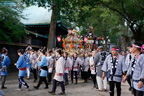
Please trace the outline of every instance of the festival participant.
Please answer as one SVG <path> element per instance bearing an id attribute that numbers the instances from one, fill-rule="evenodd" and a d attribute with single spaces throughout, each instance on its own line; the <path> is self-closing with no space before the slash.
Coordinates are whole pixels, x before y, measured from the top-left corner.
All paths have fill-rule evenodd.
<path id="1" fill-rule="evenodd" d="M 22 49 L 20 49 L 17 51 L 19 56 L 20 56 L 17 62 L 14 64 L 17 68 L 18 69 L 19 69 L 18 79 L 19 81 L 19 89 L 17 89 L 15 90 L 21 91 L 22 84 L 26 87 L 29 92 L 29 86 L 28 85 L 24 80 L 24 78 L 26 74 L 26 60 L 24 54 L 24 50 Z"/>
<path id="2" fill-rule="evenodd" d="M 93 80 L 94 88 L 98 89 L 98 87 L 96 77 L 96 67 L 94 63 L 94 56 L 96 55 L 96 51 L 92 51 L 92 56 L 90 58 L 89 62 L 91 71 L 91 75 Z"/>
<path id="3" fill-rule="evenodd" d="M 110 96 L 114 96 L 114 88 L 116 84 L 117 92 L 117 96 L 121 96 L 121 87 L 122 75 L 125 74 L 126 70 L 127 71 L 126 63 L 125 65 L 123 56 L 119 55 L 118 52 L 118 48 L 114 46 L 111 50 L 112 50 L 112 54 L 108 55 L 105 61 L 104 62 L 103 66 L 102 67 L 103 75 L 102 77 L 104 80 L 105 76 L 106 78 L 105 73 L 108 71 L 107 75 L 108 73 L 109 86 L 110 90 L 109 93 L 110 91 Z"/>
<path id="4" fill-rule="evenodd" d="M 2 57 L 2 62 L 0 63 L 2 63 L 1 76 L 2 83 L 1 84 L 1 89 L 5 89 L 8 88 L 4 86 L 5 84 L 7 73 L 7 68 L 9 67 L 10 61 L 9 57 L 7 56 L 8 50 L 5 48 L 2 49 L 2 54 L 1 59 Z"/>
<path id="5" fill-rule="evenodd" d="M 37 80 L 37 67 L 38 69 L 37 57 L 36 52 L 35 54 L 34 49 L 31 49 L 30 52 L 30 62 L 32 70 L 34 77 L 34 81 L 32 82 L 36 82 Z"/>
<path id="6" fill-rule="evenodd" d="M 99 46 L 98 49 L 98 53 L 95 55 L 94 60 L 95 65 L 97 65 L 97 76 L 98 90 L 100 91 L 104 91 L 102 90 L 107 91 L 107 78 L 106 76 L 103 80 L 102 77 L 102 73 L 103 73 L 101 69 L 103 65 L 104 61 L 108 54 L 106 51 L 103 51 L 103 47 L 101 46 Z"/>
<path id="7" fill-rule="evenodd" d="M 77 84 L 78 83 L 78 79 L 77 75 L 78 71 L 78 67 L 79 63 L 81 66 L 83 63 L 83 61 L 78 57 L 77 56 L 77 52 L 76 54 L 75 52 L 72 60 L 73 62 L 71 74 L 71 80 L 73 84 L 73 74 L 74 72 L 76 82 L 74 83 Z"/>
<path id="8" fill-rule="evenodd" d="M 82 65 L 82 69 L 83 75 L 84 83 L 87 83 L 88 76 L 89 64 L 89 59 L 88 54 L 89 53 L 85 52 L 84 57 L 84 63 Z"/>
<path id="9" fill-rule="evenodd" d="M 42 82 L 46 83 L 45 84 L 45 88 L 43 89 L 48 89 L 48 84 L 46 79 L 47 75 L 48 68 L 47 67 L 47 60 L 45 54 L 45 50 L 41 50 L 40 55 L 41 60 L 39 61 L 38 68 L 40 70 L 40 74 L 39 81 L 37 85 L 38 86 L 32 86 L 36 89 L 40 89 L 39 88 Z"/>
<path id="10" fill-rule="evenodd" d="M 131 49 L 132 49 L 132 46 L 129 47 L 129 52 L 131 53 L 127 54 L 126 58 L 125 63 L 126 64 L 128 69 L 129 69 L 130 63 L 132 59 L 134 56 L 134 54 Z M 131 76 L 128 76 L 127 79 L 127 81 L 130 87 L 129 88 L 130 92 L 132 88 L 131 87 Z"/>
<path id="11" fill-rule="evenodd" d="M 64 79 L 63 75 L 64 77 L 64 71 L 65 71 L 64 67 L 65 63 L 65 60 L 62 56 L 62 51 L 61 50 L 57 50 L 56 53 L 57 61 L 56 62 L 55 69 L 55 73 L 53 81 L 53 86 L 52 91 L 49 92 L 50 94 L 55 95 L 56 88 L 57 86 L 57 82 L 59 82 L 59 84 L 61 87 L 62 92 L 58 94 L 60 95 L 64 95 L 65 93 Z"/>
<path id="12" fill-rule="evenodd" d="M 132 79 L 132 85 L 134 96 L 143 96 L 144 94 L 144 88 L 143 84 L 144 82 L 144 55 L 141 51 L 141 48 L 142 44 L 138 42 L 134 42 L 136 43 L 132 44 L 132 46 L 131 50 L 135 55 L 131 62 L 130 66 L 126 75 L 123 80 L 123 82 L 125 82 L 128 76 L 131 75 Z"/>
<path id="13" fill-rule="evenodd" d="M 68 76 L 69 70 L 72 66 L 72 62 L 73 63 L 71 59 L 68 57 L 68 53 L 66 52 L 64 52 L 65 64 L 64 68 L 65 66 L 65 72 L 64 77 L 65 81 L 65 85 L 68 85 Z"/>
<path id="14" fill-rule="evenodd" d="M 52 79 L 52 75 L 55 62 L 54 57 L 55 59 L 55 55 L 52 55 L 52 50 L 50 50 L 47 52 L 47 56 L 46 59 L 47 57 L 48 67 L 48 84 L 50 84 Z"/>
<path id="15" fill-rule="evenodd" d="M 126 56 L 126 55 L 124 51 L 122 52 L 121 53 L 122 57 L 123 56 L 125 62 Z"/>
<path id="16" fill-rule="evenodd" d="M 29 49 L 27 50 L 26 50 L 25 54 L 26 64 L 26 68 L 27 72 L 26 70 L 27 74 L 27 78 L 29 81 L 30 77 L 30 72 L 31 68 L 30 59 L 30 49 Z"/>

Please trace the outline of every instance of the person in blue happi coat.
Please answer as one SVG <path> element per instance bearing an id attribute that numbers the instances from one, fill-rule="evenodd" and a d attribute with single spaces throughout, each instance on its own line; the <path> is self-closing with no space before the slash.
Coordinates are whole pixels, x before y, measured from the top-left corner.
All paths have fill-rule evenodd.
<path id="1" fill-rule="evenodd" d="M 45 86 L 47 86 L 43 89 L 48 89 L 48 84 L 46 79 L 48 71 L 48 66 L 47 68 L 48 64 L 47 66 L 47 60 L 45 54 L 45 50 L 42 50 L 40 53 L 40 57 L 39 55 L 40 61 L 38 63 L 38 69 L 40 70 L 40 74 L 39 81 L 37 85 L 38 86 L 32 86 L 36 89 L 38 89 L 43 81 L 44 83 L 45 81 Z"/>
<path id="2" fill-rule="evenodd" d="M 26 67 L 27 79 L 30 79 L 30 72 L 31 68 L 30 59 L 30 49 L 27 49 L 25 53 L 26 63 Z"/>
<path id="3" fill-rule="evenodd" d="M 126 75 L 123 79 L 123 83 L 124 82 L 127 80 L 128 76 L 131 76 L 132 83 L 131 85 L 133 89 L 132 88 L 134 95 L 135 96 L 144 96 L 144 54 L 140 51 L 142 51 L 142 44 L 140 42 L 136 42 L 133 44 L 132 45 L 131 51 L 135 54 L 130 63 L 130 65 L 128 71 Z"/>
<path id="4" fill-rule="evenodd" d="M 2 82 L 1 86 L 2 84 L 1 89 L 5 89 L 8 88 L 4 86 L 5 84 L 7 73 L 7 69 L 10 63 L 10 60 L 8 56 L 7 57 L 8 50 L 5 48 L 3 48 L 2 51 L 2 57 L 1 55 L 2 59 L 1 63 L 2 65 L 1 74 Z"/>
<path id="5" fill-rule="evenodd" d="M 20 56 L 18 60 L 15 65 L 17 68 L 18 69 L 19 69 L 18 79 L 19 81 L 19 89 L 16 89 L 20 91 L 22 86 L 22 84 L 26 87 L 29 92 L 29 86 L 28 85 L 24 80 L 24 78 L 26 74 L 26 62 L 25 58 L 23 54 L 24 54 L 24 50 L 23 49 L 19 49 L 18 52 L 19 57 Z"/>

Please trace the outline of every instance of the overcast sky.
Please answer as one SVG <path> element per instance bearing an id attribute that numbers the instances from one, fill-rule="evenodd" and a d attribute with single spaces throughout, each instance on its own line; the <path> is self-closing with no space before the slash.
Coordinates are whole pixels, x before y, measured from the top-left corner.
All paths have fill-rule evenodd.
<path id="1" fill-rule="evenodd" d="M 33 24 L 46 23 L 50 23 L 52 11 L 47 11 L 49 10 L 42 7 L 32 6 L 29 7 L 24 9 L 23 14 L 25 17 L 26 18 L 28 19 L 26 20 L 21 19 L 21 22 L 25 24 Z"/>

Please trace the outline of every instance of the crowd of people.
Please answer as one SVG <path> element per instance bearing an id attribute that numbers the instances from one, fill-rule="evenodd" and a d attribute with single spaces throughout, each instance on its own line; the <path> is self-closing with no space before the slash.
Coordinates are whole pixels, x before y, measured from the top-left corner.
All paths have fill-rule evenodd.
<path id="1" fill-rule="evenodd" d="M 19 87 L 17 90 L 21 90 L 22 84 L 26 87 L 29 92 L 30 88 L 24 79 L 25 76 L 27 76 L 27 79 L 33 79 L 33 82 L 38 82 L 36 86 L 33 86 L 33 88 L 38 90 L 43 81 L 45 85 L 45 89 L 49 89 L 48 85 L 52 83 L 53 86 L 51 91 L 49 91 L 50 94 L 55 95 L 56 89 L 56 87 L 60 84 L 62 92 L 58 94 L 61 95 L 65 95 L 65 86 L 69 85 L 71 81 L 71 83 L 79 84 L 78 83 L 78 76 L 82 76 L 81 77 L 84 81 L 84 83 L 88 83 L 88 79 L 89 81 L 91 77 L 92 78 L 94 87 L 95 88 L 99 91 L 108 91 L 108 83 L 109 85 L 109 90 L 110 96 L 114 96 L 114 89 L 116 85 L 117 91 L 117 96 L 121 96 L 121 82 L 125 82 L 127 81 L 130 87 L 129 89 L 134 95 L 135 96 L 143 96 L 144 94 L 144 85 L 143 87 L 144 79 L 144 55 L 141 50 L 142 48 L 142 44 L 138 42 L 136 42 L 129 47 L 129 49 L 126 53 L 124 52 L 119 53 L 119 48 L 115 46 L 111 48 L 111 52 L 108 52 L 104 51 L 102 46 L 99 46 L 96 51 L 78 50 L 71 52 L 66 52 L 65 50 L 61 49 L 46 49 L 45 47 L 38 50 L 34 50 L 31 46 L 29 46 L 25 49 L 19 49 L 17 52 L 19 56 L 18 60 L 17 61 L 14 65 L 19 70 L 18 79 L 19 83 Z M 1 89 L 6 89 L 5 84 L 6 79 L 7 75 L 7 69 L 10 63 L 9 57 L 7 56 L 8 52 L 9 51 L 5 48 L 2 49 L 1 62 L 1 76 L 2 82 Z M 33 76 L 30 75 L 31 71 L 33 74 Z"/>

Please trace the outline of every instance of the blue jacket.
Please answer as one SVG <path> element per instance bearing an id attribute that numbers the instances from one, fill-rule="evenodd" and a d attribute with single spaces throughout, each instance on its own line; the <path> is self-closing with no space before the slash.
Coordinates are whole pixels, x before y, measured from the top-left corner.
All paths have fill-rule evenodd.
<path id="1" fill-rule="evenodd" d="M 47 66 L 47 60 L 44 54 L 40 62 L 39 63 L 39 67 L 42 67 Z M 47 77 L 47 70 L 41 69 L 40 76 L 43 77 Z"/>
<path id="2" fill-rule="evenodd" d="M 16 64 L 16 66 L 19 70 L 19 75 L 17 76 L 21 77 L 24 77 L 26 74 L 26 63 L 24 59 L 24 55 L 21 55 L 18 60 Z"/>
<path id="3" fill-rule="evenodd" d="M 26 63 L 26 67 L 29 68 L 31 68 L 30 59 L 30 54 L 25 54 Z"/>
<path id="4" fill-rule="evenodd" d="M 10 62 L 10 61 L 9 57 L 4 54 L 2 54 L 2 58 L 3 56 L 4 58 L 2 61 L 2 66 L 6 66 L 8 69 Z M 1 72 L 1 74 L 2 76 L 6 76 L 7 75 L 7 71 L 5 71 Z"/>

